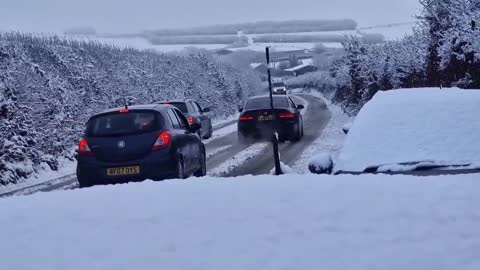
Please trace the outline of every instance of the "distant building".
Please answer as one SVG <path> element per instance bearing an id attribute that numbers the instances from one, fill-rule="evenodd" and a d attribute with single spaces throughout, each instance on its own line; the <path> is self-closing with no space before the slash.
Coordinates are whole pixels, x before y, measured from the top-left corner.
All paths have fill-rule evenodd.
<path id="1" fill-rule="evenodd" d="M 318 67 L 315 66 L 311 64 L 302 64 L 295 67 L 288 69 L 286 69 L 286 71 L 291 72 L 293 72 L 295 77 L 303 75 L 309 73 L 318 71 Z"/>
<path id="2" fill-rule="evenodd" d="M 228 49 L 220 49 L 216 51 L 216 54 L 219 55 L 228 55 L 233 53 L 233 51 Z"/>
<path id="3" fill-rule="evenodd" d="M 268 74 L 268 67 L 266 64 L 262 63 L 254 63 L 250 64 L 250 66 L 253 70 L 257 72 L 261 75 L 262 79 L 266 79 Z M 291 77 L 295 76 L 295 73 L 291 71 L 278 69 L 277 68 L 273 68 L 272 67 L 271 72 L 272 77 Z"/>

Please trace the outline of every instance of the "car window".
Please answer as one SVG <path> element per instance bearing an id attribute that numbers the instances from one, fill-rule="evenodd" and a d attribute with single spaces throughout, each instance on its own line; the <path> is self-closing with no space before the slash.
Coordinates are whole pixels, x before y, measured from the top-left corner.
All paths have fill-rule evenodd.
<path id="1" fill-rule="evenodd" d="M 267 109 L 271 108 L 270 99 L 267 97 L 263 98 L 258 98 L 252 99 L 248 101 L 245 107 L 245 110 Z M 274 107 L 275 108 L 289 108 L 289 103 L 287 98 L 283 98 L 277 97 L 273 99 Z"/>
<path id="2" fill-rule="evenodd" d="M 291 98 L 288 98 L 290 103 L 292 107 L 292 108 L 296 108 L 296 105 Z"/>
<path id="3" fill-rule="evenodd" d="M 195 107 L 196 107 L 199 112 L 202 112 L 202 109 L 200 105 L 196 102 L 193 103 Z"/>
<path id="4" fill-rule="evenodd" d="M 188 129 L 189 125 L 190 125 L 188 121 L 184 115 L 179 110 L 175 110 L 176 115 L 178 120 L 180 124 L 180 128 L 183 129 Z"/>
<path id="5" fill-rule="evenodd" d="M 153 111 L 130 111 L 127 113 L 121 113 L 121 112 L 102 115 L 92 118 L 87 124 L 87 136 L 92 137 L 102 137 L 117 136 L 134 135 L 157 131 L 163 127 L 163 118 Z"/>
<path id="6" fill-rule="evenodd" d="M 285 83 L 283 82 L 275 82 L 274 84 L 273 82 L 273 87 L 284 87 L 285 85 Z"/>
<path id="7" fill-rule="evenodd" d="M 181 127 L 180 122 L 179 122 L 173 109 L 169 109 L 171 110 L 168 110 L 168 115 L 172 123 L 174 128 L 176 129 L 180 129 Z"/>
<path id="8" fill-rule="evenodd" d="M 188 111 L 187 104 L 184 102 L 167 102 L 163 104 L 168 104 L 173 106 L 180 110 L 180 111 L 184 113 L 188 113 Z"/>
<path id="9" fill-rule="evenodd" d="M 195 113 L 199 112 L 195 105 L 194 106 L 193 102 L 189 101 L 191 102 L 188 102 L 189 111 L 193 112 L 194 113 Z"/>

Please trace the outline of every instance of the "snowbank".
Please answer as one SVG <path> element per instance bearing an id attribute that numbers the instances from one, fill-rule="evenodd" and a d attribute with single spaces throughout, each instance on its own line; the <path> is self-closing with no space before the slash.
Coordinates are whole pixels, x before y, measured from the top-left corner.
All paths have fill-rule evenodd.
<path id="1" fill-rule="evenodd" d="M 401 176 L 295 176 L 288 175 L 219 179 L 207 178 L 190 181 L 149 182 L 69 191 L 45 193 L 5 199 L 0 202 L 0 249 L 2 269 L 67 269 L 72 270 L 99 269 L 106 270 L 191 269 L 228 270 L 261 269 L 387 269 L 391 270 L 440 269 L 480 269 L 479 247 L 480 243 L 480 210 L 476 206 L 480 204 L 478 175 L 420 178 Z"/>
<path id="2" fill-rule="evenodd" d="M 322 99 L 327 105 L 331 115 L 330 121 L 323 130 L 319 138 L 314 141 L 301 155 L 297 161 L 293 165 L 293 169 L 298 173 L 307 173 L 312 160 L 317 165 L 318 155 L 323 155 L 327 154 L 332 156 L 334 159 L 338 154 L 338 153 L 342 148 L 346 136 L 342 130 L 342 127 L 347 123 L 351 122 L 353 120 L 343 112 L 341 108 L 332 103 L 325 98 L 317 91 L 310 92 L 310 94 Z"/>
<path id="3" fill-rule="evenodd" d="M 281 168 L 283 174 L 295 174 L 295 171 L 290 167 L 284 163 L 283 162 L 279 162 L 281 163 L 280 169 Z M 269 171 L 270 175 L 275 175 L 275 167 L 274 167 Z"/>
<path id="4" fill-rule="evenodd" d="M 473 164 L 480 165 L 480 144 L 478 134 L 480 134 L 480 91 L 453 89 L 411 89 L 383 92 L 377 93 L 372 100 L 363 107 L 349 132 L 343 149 L 336 163 L 335 171 L 349 171 L 354 172 L 363 171 L 370 166 L 391 165 L 399 163 L 424 162 L 440 165 L 452 165 Z"/>

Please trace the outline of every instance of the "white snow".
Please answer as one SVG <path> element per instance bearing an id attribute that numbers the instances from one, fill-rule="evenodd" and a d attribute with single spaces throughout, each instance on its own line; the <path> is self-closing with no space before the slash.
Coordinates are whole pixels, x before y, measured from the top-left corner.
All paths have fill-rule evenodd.
<path id="1" fill-rule="evenodd" d="M 212 123 L 214 129 L 215 128 L 219 126 L 233 121 L 237 121 L 239 117 L 239 115 L 241 114 L 237 113 L 236 114 L 225 117 L 218 118 L 214 119 L 212 119 Z"/>
<path id="2" fill-rule="evenodd" d="M 207 154 L 206 158 L 208 159 L 212 157 L 213 156 L 217 155 L 217 154 L 226 150 L 232 147 L 232 145 L 224 145 L 226 146 L 222 146 L 214 149 L 207 152 Z"/>
<path id="3" fill-rule="evenodd" d="M 59 170 L 53 172 L 46 163 L 41 164 L 40 168 L 36 172 L 26 179 L 23 179 L 16 184 L 0 185 L 0 194 L 6 193 L 22 189 L 28 187 L 44 183 L 48 181 L 68 175 L 74 173 L 76 165 L 76 161 L 72 161 L 67 159 L 59 159 Z M 17 166 L 21 166 L 18 163 Z"/>
<path id="4" fill-rule="evenodd" d="M 296 71 L 305 67 L 310 66 L 310 64 L 303 64 L 287 69 L 285 70 L 287 71 Z"/>
<path id="5" fill-rule="evenodd" d="M 351 118 L 344 113 L 341 108 L 333 104 L 316 91 L 312 91 L 310 94 L 315 96 L 323 100 L 327 106 L 331 114 L 330 120 L 323 130 L 319 138 L 318 138 L 304 151 L 296 162 L 292 166 L 297 173 L 308 173 L 308 167 L 312 158 L 319 154 L 325 154 L 330 155 L 334 159 L 342 148 L 346 135 L 343 133 L 342 128 L 345 123 L 352 122 Z"/>
<path id="6" fill-rule="evenodd" d="M 454 269 L 471 270 L 480 269 L 479 249 L 480 245 L 480 203 L 478 175 L 466 175 L 423 178 L 378 175 L 348 176 L 285 175 L 279 176 L 243 177 L 231 179 L 202 178 L 197 181 L 180 181 L 148 182 L 59 192 L 41 193 L 30 196 L 3 199 L 0 204 L 0 239 L 1 269 L 21 270 L 56 269 L 83 270 L 87 269 L 116 270 L 196 269 L 221 270 L 335 269 L 354 270 L 384 269 L 393 270 L 450 270 Z"/>
<path id="7" fill-rule="evenodd" d="M 380 92 L 362 108 L 349 132 L 345 145 L 336 163 L 335 171 L 360 172 L 371 166 L 394 165 L 399 163 L 424 162 L 440 165 L 452 165 L 475 164 L 480 166 L 480 142 L 478 138 L 480 131 L 480 91 L 472 90 L 448 89 L 407 89 L 394 91 Z"/>
<path id="8" fill-rule="evenodd" d="M 313 166 L 319 170 L 326 170 L 332 167 L 333 163 L 332 156 L 328 153 L 321 153 L 314 156 L 310 159 L 309 166 Z"/>
<path id="9" fill-rule="evenodd" d="M 220 129 L 213 131 L 213 133 L 212 137 L 208 139 L 203 141 L 206 145 L 207 144 L 215 140 L 230 134 L 237 132 L 238 128 L 236 123 L 229 125 Z"/>
<path id="10" fill-rule="evenodd" d="M 265 151 L 269 144 L 267 143 L 257 143 L 250 146 L 244 150 L 238 153 L 228 160 L 208 172 L 208 175 L 215 176 L 223 176 L 229 173 L 234 169 L 238 167 L 246 162 L 251 159 Z"/>
<path id="11" fill-rule="evenodd" d="M 280 162 L 280 167 L 282 171 L 283 174 L 295 174 L 295 171 L 290 167 L 284 163 L 282 162 Z M 270 175 L 275 175 L 275 167 L 273 167 L 270 171 Z"/>

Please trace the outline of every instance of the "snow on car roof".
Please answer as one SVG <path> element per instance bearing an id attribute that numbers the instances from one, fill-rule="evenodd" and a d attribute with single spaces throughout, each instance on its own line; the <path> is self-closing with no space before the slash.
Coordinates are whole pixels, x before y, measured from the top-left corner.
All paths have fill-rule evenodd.
<path id="1" fill-rule="evenodd" d="M 362 172 L 369 168 L 379 166 L 390 166 L 402 163 L 426 162 L 436 165 L 460 165 L 471 164 L 480 167 L 480 143 L 478 135 L 480 131 L 480 91 L 471 90 L 423 88 L 421 89 L 407 89 L 377 93 L 360 111 L 349 133 L 342 151 L 335 165 L 335 172 Z"/>

